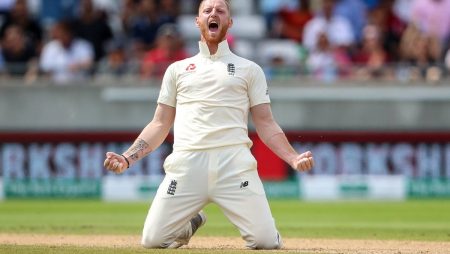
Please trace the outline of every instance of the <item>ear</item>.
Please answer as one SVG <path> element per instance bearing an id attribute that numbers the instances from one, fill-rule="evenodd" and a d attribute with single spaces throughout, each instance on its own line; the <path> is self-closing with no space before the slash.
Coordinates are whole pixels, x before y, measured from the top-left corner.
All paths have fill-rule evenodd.
<path id="1" fill-rule="evenodd" d="M 233 19 L 231 18 L 230 17 L 229 22 L 228 28 L 231 28 L 233 25 Z"/>
<path id="2" fill-rule="evenodd" d="M 199 22 L 199 17 L 196 17 L 195 24 L 196 22 L 196 27 L 199 28 L 200 27 Z"/>

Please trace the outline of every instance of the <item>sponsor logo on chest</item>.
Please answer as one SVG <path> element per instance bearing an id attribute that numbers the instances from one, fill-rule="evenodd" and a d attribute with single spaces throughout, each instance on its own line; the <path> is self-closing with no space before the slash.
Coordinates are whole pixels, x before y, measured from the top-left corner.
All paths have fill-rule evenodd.
<path id="1" fill-rule="evenodd" d="M 185 70 L 187 71 L 185 72 L 191 72 L 195 71 L 197 67 L 196 66 L 194 63 L 192 63 L 188 65 Z"/>

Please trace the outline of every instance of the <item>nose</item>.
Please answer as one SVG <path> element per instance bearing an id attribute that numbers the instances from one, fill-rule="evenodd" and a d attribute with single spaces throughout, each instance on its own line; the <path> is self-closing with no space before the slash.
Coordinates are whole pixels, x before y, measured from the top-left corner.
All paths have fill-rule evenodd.
<path id="1" fill-rule="evenodd" d="M 214 7 L 213 10 L 211 12 L 211 17 L 216 17 L 217 15 L 217 11 Z"/>

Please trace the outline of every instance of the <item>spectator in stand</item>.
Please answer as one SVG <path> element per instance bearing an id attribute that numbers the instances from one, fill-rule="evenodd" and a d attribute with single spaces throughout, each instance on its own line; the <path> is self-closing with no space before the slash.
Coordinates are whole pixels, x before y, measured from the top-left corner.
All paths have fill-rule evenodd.
<path id="1" fill-rule="evenodd" d="M 142 67 L 141 70 L 143 79 L 158 78 L 162 78 L 165 71 L 169 65 L 176 61 L 178 61 L 189 57 L 183 47 L 183 43 L 180 39 L 180 34 L 174 24 L 165 24 L 158 30 L 157 41 L 157 47 L 153 49 L 146 53 L 142 63 Z"/>
<path id="2" fill-rule="evenodd" d="M 96 10 L 93 4 L 92 0 L 80 0 L 80 10 L 79 17 L 74 20 L 73 25 L 74 31 L 76 36 L 90 42 L 93 47 L 95 56 L 93 60 L 97 63 L 105 54 L 105 48 L 109 40 L 112 39 L 113 34 L 105 16 L 105 13 Z"/>
<path id="3" fill-rule="evenodd" d="M 423 77 L 427 76 L 428 69 L 429 67 L 435 77 L 436 65 L 441 65 L 441 60 L 444 53 L 444 42 L 450 35 L 450 0 L 416 0 L 412 6 L 411 18 L 410 23 L 402 38 L 402 51 L 406 59 L 410 60 L 418 66 Z"/>
<path id="4" fill-rule="evenodd" d="M 433 37 L 439 40 L 442 44 L 446 38 L 450 35 L 450 0 L 416 0 L 413 4 L 412 8 L 412 12 L 411 21 L 417 28 L 419 28 L 421 33 L 425 36 Z"/>
<path id="5" fill-rule="evenodd" d="M 155 42 L 156 36 L 158 29 L 162 24 L 163 22 L 161 21 L 157 4 L 155 0 L 141 0 L 138 10 L 138 16 L 134 18 L 131 22 L 131 35 L 135 43 L 135 47 L 139 50 L 147 50 L 153 47 Z"/>
<path id="6" fill-rule="evenodd" d="M 39 23 L 31 17 L 28 10 L 27 1 L 25 0 L 16 0 L 12 8 L 10 13 L 7 14 L 4 22 L 0 29 L 0 38 L 4 38 L 6 30 L 11 26 L 19 26 L 24 33 L 26 38 L 33 47 L 39 52 L 41 47 L 42 39 L 42 29 Z"/>
<path id="7" fill-rule="evenodd" d="M 362 31 L 367 23 L 367 7 L 362 0 L 338 0 L 336 4 L 335 14 L 346 18 L 351 24 L 353 33 L 355 37 L 356 42 L 361 42 L 362 36 Z"/>
<path id="8" fill-rule="evenodd" d="M 89 76 L 88 73 L 92 66 L 94 59 L 94 54 L 93 49 L 90 43 L 84 40 L 74 37 L 74 34 L 69 22 L 61 21 L 52 26 L 51 33 L 53 39 L 44 46 L 40 60 L 40 66 L 43 72 L 49 75 L 54 82 L 60 84 L 65 84 L 84 81 Z"/>
<path id="9" fill-rule="evenodd" d="M 122 8 L 121 13 L 120 13 L 123 30 L 126 34 L 131 34 L 131 31 L 132 23 L 136 18 L 138 15 L 139 4 L 139 0 L 123 0 Z"/>
<path id="10" fill-rule="evenodd" d="M 25 36 L 24 31 L 19 26 L 15 25 L 11 25 L 6 29 L 4 38 L 2 39 L 1 44 L 2 48 L 1 53 L 4 65 L 4 74 L 16 77 L 25 78 L 26 83 L 30 83 L 36 78 L 38 70 L 37 65 L 37 57 L 35 49 L 27 40 Z"/>
<path id="11" fill-rule="evenodd" d="M 266 25 L 267 37 L 278 37 L 279 35 L 277 17 L 280 10 L 285 9 L 295 9 L 297 0 L 260 0 L 259 3 L 259 8 L 261 12 L 264 17 Z"/>
<path id="12" fill-rule="evenodd" d="M 301 43 L 303 38 L 303 31 L 306 24 L 308 22 L 313 18 L 313 15 L 310 6 L 310 0 L 298 0 L 298 8 L 292 9 L 286 7 L 282 9 L 279 13 L 280 27 L 280 37 L 289 39 L 294 40 Z"/>
<path id="13" fill-rule="evenodd" d="M 385 65 L 388 61 L 387 56 L 382 44 L 382 40 L 379 28 L 373 25 L 369 25 L 364 28 L 363 33 L 363 38 L 362 47 L 358 50 L 354 56 L 353 63 L 358 65 L 356 69 L 355 76 L 357 78 L 366 80 L 368 79 L 381 78 L 385 77 Z"/>
<path id="14" fill-rule="evenodd" d="M 393 11 L 398 18 L 404 23 L 406 24 L 410 22 L 411 12 L 411 7 L 415 0 L 414 1 L 408 0 L 394 0 L 393 8 L 394 10 Z"/>
<path id="15" fill-rule="evenodd" d="M 401 37 L 407 25 L 399 17 L 394 10 L 395 2 L 394 0 L 381 0 L 378 6 L 370 10 L 368 15 L 369 23 L 375 25 L 378 29 L 380 31 L 380 35 L 383 40 L 383 46 L 387 54 L 389 59 L 393 61 L 400 61 L 399 48 Z"/>
<path id="16" fill-rule="evenodd" d="M 173 0 L 160 0 L 159 8 L 160 18 L 162 23 L 176 23 L 179 12 L 180 7 L 179 5 L 179 1 Z"/>
<path id="17" fill-rule="evenodd" d="M 353 45 L 355 41 L 355 37 L 353 31 L 349 22 L 346 18 L 339 16 L 335 14 L 335 0 L 323 0 L 322 9 L 321 13 L 315 15 L 313 19 L 306 24 L 303 37 L 303 41 L 304 45 L 307 49 L 311 51 L 315 50 L 319 36 L 323 36 L 322 33 L 325 33 L 327 40 L 331 48 L 337 47 L 348 48 Z"/>
<path id="18" fill-rule="evenodd" d="M 351 63 L 346 51 L 341 47 L 333 47 L 328 40 L 327 33 L 323 31 L 319 32 L 316 38 L 316 46 L 315 44 L 312 51 L 311 51 L 306 63 L 309 70 L 315 79 L 329 83 L 334 81 L 340 78 L 348 75 Z"/>
<path id="19" fill-rule="evenodd" d="M 126 49 L 126 40 L 117 38 L 110 41 L 107 46 L 107 53 L 105 57 L 100 61 L 99 66 L 99 73 L 104 74 L 107 76 L 114 78 L 118 78 L 126 76 L 128 74 L 134 74 L 133 62 L 131 62 Z M 96 78 L 99 76 L 97 74 Z"/>

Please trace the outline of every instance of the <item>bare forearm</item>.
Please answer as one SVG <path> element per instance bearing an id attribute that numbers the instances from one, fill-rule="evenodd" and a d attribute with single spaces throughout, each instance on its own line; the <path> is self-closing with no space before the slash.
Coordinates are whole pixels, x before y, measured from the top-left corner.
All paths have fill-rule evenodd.
<path id="1" fill-rule="evenodd" d="M 283 160 L 290 164 L 291 164 L 294 158 L 298 155 L 297 153 L 290 144 L 281 128 L 275 122 L 271 122 L 270 126 L 265 126 L 265 128 L 261 128 L 257 130 L 259 136 L 262 140 L 269 148 L 271 150 L 279 157 Z"/>
<path id="2" fill-rule="evenodd" d="M 144 129 L 135 141 L 126 152 L 122 154 L 129 160 L 130 166 L 150 153 L 156 149 L 160 146 L 167 136 L 170 129 L 162 125 L 151 122 Z"/>
<path id="3" fill-rule="evenodd" d="M 137 138 L 130 148 L 125 152 L 123 154 L 128 160 L 130 164 L 129 166 L 130 166 L 140 159 L 144 157 L 152 151 L 149 144 L 143 139 L 139 138 Z"/>
<path id="4" fill-rule="evenodd" d="M 252 114 L 252 118 L 255 124 L 256 129 L 259 136 L 268 147 L 278 156 L 289 164 L 294 169 L 301 171 L 306 171 L 311 169 L 314 165 L 312 154 L 310 151 L 300 154 L 297 153 L 288 141 L 283 131 L 273 118 L 269 104 L 262 104 L 251 108 Z"/>
<path id="5" fill-rule="evenodd" d="M 275 134 L 270 138 L 264 142 L 275 154 L 286 162 L 290 164 L 292 163 L 292 162 L 298 154 L 291 145 L 287 139 L 285 134 L 282 132 L 280 132 Z"/>
<path id="6" fill-rule="evenodd" d="M 141 159 L 161 145 L 168 134 L 173 124 L 175 116 L 175 108 L 173 107 L 162 104 L 158 104 L 156 108 L 153 120 L 143 129 L 141 133 L 129 149 L 122 154 L 118 154 L 113 152 L 107 152 L 104 164 L 105 168 L 116 173 L 121 173 L 131 166 L 137 161 Z"/>
<path id="7" fill-rule="evenodd" d="M 252 118 L 254 122 L 258 135 L 261 139 L 275 154 L 291 165 L 293 160 L 298 154 L 293 148 L 288 141 L 281 127 L 277 124 L 272 115 L 269 104 L 262 104 L 252 108 Z"/>

